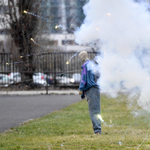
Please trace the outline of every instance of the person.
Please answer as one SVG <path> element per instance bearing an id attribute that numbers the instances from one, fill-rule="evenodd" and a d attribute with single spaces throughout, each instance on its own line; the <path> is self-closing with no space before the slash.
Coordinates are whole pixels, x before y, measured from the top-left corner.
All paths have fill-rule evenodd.
<path id="1" fill-rule="evenodd" d="M 88 104 L 89 112 L 90 117 L 93 125 L 94 134 L 101 134 L 101 122 L 99 118 L 100 114 L 100 91 L 99 87 L 96 82 L 95 79 L 96 78 L 94 73 L 93 73 L 92 69 L 89 69 L 88 65 L 90 65 L 90 61 L 91 62 L 88 57 L 88 55 L 86 51 L 83 51 L 79 53 L 79 57 L 83 64 L 81 67 L 82 68 L 82 72 L 81 79 L 79 87 L 79 94 L 80 94 L 82 99 L 86 98 L 84 97 L 86 96 Z"/>

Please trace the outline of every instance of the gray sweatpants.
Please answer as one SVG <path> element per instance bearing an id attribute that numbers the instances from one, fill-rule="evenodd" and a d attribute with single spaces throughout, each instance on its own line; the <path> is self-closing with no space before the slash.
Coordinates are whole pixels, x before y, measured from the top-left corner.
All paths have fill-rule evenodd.
<path id="1" fill-rule="evenodd" d="M 101 133 L 101 122 L 99 118 L 98 119 L 98 115 L 100 115 L 100 89 L 97 87 L 91 87 L 89 90 L 85 91 L 85 93 L 88 103 L 90 117 L 92 121 L 94 133 L 98 133 L 97 132 Z"/>

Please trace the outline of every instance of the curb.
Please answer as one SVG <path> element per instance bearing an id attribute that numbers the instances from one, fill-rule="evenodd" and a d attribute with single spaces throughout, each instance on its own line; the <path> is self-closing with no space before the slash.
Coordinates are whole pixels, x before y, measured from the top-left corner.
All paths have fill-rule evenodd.
<path id="1" fill-rule="evenodd" d="M 77 90 L 71 90 L 69 91 L 48 91 L 48 94 L 46 94 L 46 91 L 2 91 L 1 90 L 0 95 L 78 95 L 79 94 Z"/>

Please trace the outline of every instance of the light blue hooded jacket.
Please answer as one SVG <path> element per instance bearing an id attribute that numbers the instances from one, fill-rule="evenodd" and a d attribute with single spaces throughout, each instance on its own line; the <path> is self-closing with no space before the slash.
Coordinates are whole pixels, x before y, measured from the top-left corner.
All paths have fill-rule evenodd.
<path id="1" fill-rule="evenodd" d="M 95 76 L 92 71 L 93 70 L 87 68 L 91 68 L 89 67 L 88 66 L 90 62 L 90 60 L 88 60 L 82 65 L 81 69 L 82 67 L 82 72 L 80 84 L 79 89 L 81 91 L 83 91 L 83 95 L 82 93 L 81 98 L 83 96 L 84 99 L 84 91 L 86 91 L 90 89 L 91 87 L 96 86 L 98 87 L 97 83 L 95 81 Z"/>

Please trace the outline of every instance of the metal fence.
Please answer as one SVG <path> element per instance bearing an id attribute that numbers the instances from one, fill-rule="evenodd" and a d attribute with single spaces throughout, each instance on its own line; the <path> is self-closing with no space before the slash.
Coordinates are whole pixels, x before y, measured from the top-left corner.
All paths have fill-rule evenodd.
<path id="1" fill-rule="evenodd" d="M 65 53 L 67 52 L 62 52 L 60 53 L 37 53 L 32 55 L 32 60 L 28 60 L 28 56 L 21 56 L 18 60 L 13 58 L 13 55 L 9 53 L 0 53 L 0 86 L 3 87 L 7 87 L 15 85 L 18 85 L 26 82 L 26 79 L 22 78 L 23 74 L 30 73 L 32 74 L 33 82 L 36 87 L 47 87 L 47 89 L 50 87 L 56 88 L 61 86 L 72 87 L 79 86 L 81 69 L 82 62 L 79 60 L 78 53 L 71 52 Z M 32 70 L 29 69 L 25 70 L 19 69 L 24 67 L 22 66 L 30 64 L 28 63 L 32 64 L 32 65 L 34 69 Z M 95 55 L 98 53 L 94 52 L 89 52 L 88 55 L 90 60 L 94 59 Z M 22 61 L 22 57 L 26 57 L 26 61 Z M 70 62 L 68 61 L 71 60 Z"/>

